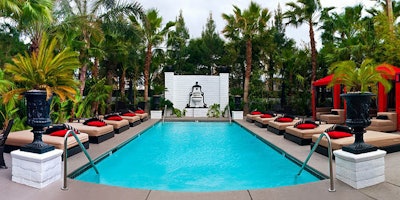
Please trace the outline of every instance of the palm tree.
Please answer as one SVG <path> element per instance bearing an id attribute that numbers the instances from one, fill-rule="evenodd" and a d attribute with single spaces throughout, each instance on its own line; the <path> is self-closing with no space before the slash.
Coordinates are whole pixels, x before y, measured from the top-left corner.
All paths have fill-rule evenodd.
<path id="1" fill-rule="evenodd" d="M 315 38 L 314 33 L 314 26 L 318 23 L 315 18 L 321 8 L 320 0 L 297 0 L 297 2 L 290 2 L 286 4 L 289 8 L 287 12 L 285 12 L 285 18 L 289 20 L 287 24 L 293 25 L 297 27 L 305 23 L 309 24 L 309 32 L 311 51 L 311 61 L 312 69 L 311 78 L 311 82 L 315 81 L 316 76 L 317 60 L 317 54 Z"/>
<path id="2" fill-rule="evenodd" d="M 77 53 L 68 48 L 61 50 L 57 49 L 57 41 L 54 37 L 52 40 L 48 39 L 46 34 L 43 34 L 39 48 L 37 52 L 35 51 L 30 54 L 26 51 L 24 55 L 19 54 L 12 59 L 13 63 L 5 63 L 5 70 L 12 75 L 13 80 L 22 87 L 14 88 L 3 94 L 3 102 L 8 102 L 14 95 L 19 94 L 21 95 L 25 92 L 33 89 L 42 90 L 46 90 L 48 100 L 54 93 L 63 101 L 68 98 L 73 100 L 77 84 L 73 78 L 73 72 L 80 65 Z"/>
<path id="3" fill-rule="evenodd" d="M 37 0 L 33 1 L 24 1 L 21 5 L 21 14 L 18 18 L 19 27 L 28 34 L 31 40 L 30 52 L 38 51 L 39 45 L 41 42 L 42 35 L 47 31 L 53 21 L 52 13 L 53 7 L 53 0 Z"/>
<path id="4" fill-rule="evenodd" d="M 164 41 L 165 37 L 169 30 L 174 24 L 173 22 L 168 22 L 162 29 L 162 17 L 158 16 L 158 11 L 154 9 L 151 9 L 146 12 L 146 18 L 140 23 L 134 21 L 135 26 L 139 31 L 143 37 L 143 43 L 146 49 L 145 61 L 144 66 L 144 100 L 147 105 L 145 106 L 146 110 L 149 109 L 148 103 L 149 95 L 149 90 L 150 68 L 152 60 L 154 47 L 158 48 L 157 47 Z"/>
<path id="5" fill-rule="evenodd" d="M 252 70 L 252 45 L 253 41 L 257 36 L 266 32 L 267 24 L 270 18 L 270 14 L 267 8 L 263 9 L 257 3 L 251 2 L 249 8 L 242 12 L 241 9 L 234 5 L 234 15 L 222 14 L 223 19 L 227 21 L 227 24 L 223 30 L 223 32 L 227 38 L 229 38 L 234 41 L 238 41 L 240 40 L 245 41 L 246 45 L 246 64 L 244 86 L 243 100 L 244 104 L 244 112 L 245 114 L 249 112 L 249 101 L 248 103 L 249 90 L 250 78 Z"/>
<path id="6" fill-rule="evenodd" d="M 111 21 L 114 16 L 121 16 L 118 14 L 143 16 L 142 8 L 140 4 L 136 3 L 119 4 L 117 0 L 59 0 L 59 9 L 56 13 L 59 19 L 64 19 L 60 25 L 61 33 L 70 33 L 68 38 L 64 39 L 71 42 L 75 45 L 74 46 L 80 53 L 80 58 L 82 65 L 79 72 L 80 88 L 80 94 L 83 95 L 88 67 L 90 62 L 89 58 L 93 42 L 91 41 L 93 40 L 97 41 L 93 43 L 100 43 L 100 41 L 104 40 L 104 35 L 101 26 L 102 20 Z"/>
<path id="7" fill-rule="evenodd" d="M 0 17 L 8 16 L 12 16 L 14 14 L 18 16 L 21 14 L 21 9 L 20 5 L 21 1 L 17 0 L 0 0 L 0 8 L 1 12 L 0 13 Z"/>
<path id="8" fill-rule="evenodd" d="M 100 62 L 101 70 L 107 77 L 107 84 L 110 85 L 116 84 L 114 82 L 114 77 L 118 77 L 120 93 L 120 97 L 124 100 L 125 96 L 125 85 L 126 71 L 129 66 L 128 61 L 128 57 L 132 47 L 135 46 L 129 38 L 136 34 L 132 32 L 132 28 L 127 19 L 117 17 L 111 21 L 105 21 L 102 26 L 105 39 L 102 43 L 101 48 L 105 52 L 104 56 L 104 60 Z M 110 91 L 108 100 L 108 104 L 111 105 L 112 100 L 112 94 Z M 108 112 L 111 112 L 111 106 L 108 108 Z"/>
<path id="9" fill-rule="evenodd" d="M 327 8 L 322 11 L 321 17 L 321 21 L 323 21 L 323 25 L 319 28 L 324 30 L 322 37 L 325 44 L 329 43 L 335 45 L 334 51 L 326 57 L 328 62 L 332 63 L 333 62 L 341 60 L 347 60 L 351 58 L 357 62 L 361 62 L 364 58 L 366 53 L 365 48 L 367 48 L 374 45 L 368 45 L 367 38 L 363 37 L 363 33 L 367 32 L 369 27 L 368 24 L 368 19 L 362 17 L 363 6 L 360 4 L 352 7 L 346 7 L 343 13 L 339 13 L 334 12 L 330 15 L 329 12 L 332 8 Z M 373 35 L 373 33 L 368 33 L 368 35 Z"/>

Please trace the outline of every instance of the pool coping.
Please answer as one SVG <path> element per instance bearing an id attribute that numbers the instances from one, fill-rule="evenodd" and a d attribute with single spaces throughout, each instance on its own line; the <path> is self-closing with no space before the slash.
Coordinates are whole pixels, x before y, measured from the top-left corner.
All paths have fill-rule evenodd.
<path id="1" fill-rule="evenodd" d="M 230 122 L 236 124 L 247 132 L 251 135 L 256 137 L 259 140 L 270 147 L 279 154 L 280 154 L 284 157 L 300 167 L 303 165 L 303 162 L 288 153 L 282 149 L 263 138 L 242 125 L 235 121 Z M 136 134 L 122 143 L 113 148 L 107 152 L 104 153 L 97 158 L 93 159 L 93 163 L 96 164 L 100 162 L 116 152 L 132 141 L 139 137 L 143 134 L 148 130 L 154 127 L 163 122 L 159 121 L 152 125 L 140 131 Z M 308 165 L 304 166 L 304 170 L 310 173 L 318 179 L 321 180 L 329 179 L 329 177 L 323 173 L 315 169 Z M 67 175 L 68 178 L 74 179 L 92 167 L 91 163 L 88 163 L 77 169 Z M 194 120 L 196 122 L 206 122 L 225 123 L 229 123 L 229 121 L 223 120 L 212 120 L 213 118 L 210 119 Z M 193 122 L 193 120 L 169 120 L 166 122 Z M 169 191 L 172 192 L 183 192 L 181 191 Z"/>

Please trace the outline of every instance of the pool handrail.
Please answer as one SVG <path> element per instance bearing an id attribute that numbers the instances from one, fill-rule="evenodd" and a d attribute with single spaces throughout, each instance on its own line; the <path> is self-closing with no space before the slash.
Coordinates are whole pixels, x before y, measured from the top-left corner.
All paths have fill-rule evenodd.
<path id="1" fill-rule="evenodd" d="M 327 190 L 330 192 L 334 192 L 336 191 L 334 183 L 333 173 L 332 160 L 332 153 L 331 140 L 329 135 L 325 132 L 323 132 L 318 138 L 314 144 L 314 145 L 307 157 L 302 166 L 300 170 L 297 175 L 300 175 L 309 160 L 316 149 L 318 147 L 319 143 L 323 137 L 326 137 L 328 142 L 328 152 L 329 166 L 329 170 L 330 176 L 329 174 L 330 182 L 330 188 Z"/>
<path id="2" fill-rule="evenodd" d="M 228 103 L 228 107 L 227 105 L 228 112 L 229 122 L 232 123 L 231 110 L 230 112 L 229 100 Z"/>
<path id="3" fill-rule="evenodd" d="M 99 172 L 90 156 L 81 142 L 77 136 L 74 130 L 68 130 L 65 135 L 64 138 L 64 151 L 63 156 L 64 166 L 63 181 L 63 185 L 61 189 L 65 191 L 68 190 L 67 181 L 67 143 L 67 139 L 70 135 L 71 134 L 75 139 L 82 150 L 88 159 L 94 170 L 95 170 L 96 174 L 99 174 Z"/>
<path id="4" fill-rule="evenodd" d="M 165 116 L 167 111 L 167 105 L 165 105 L 164 110 L 164 112 L 162 117 L 162 121 L 164 124 L 165 120 Z"/>

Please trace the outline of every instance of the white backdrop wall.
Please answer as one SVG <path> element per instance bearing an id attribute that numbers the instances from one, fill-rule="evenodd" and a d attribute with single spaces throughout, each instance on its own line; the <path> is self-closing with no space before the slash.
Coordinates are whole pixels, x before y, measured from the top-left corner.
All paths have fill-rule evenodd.
<path id="1" fill-rule="evenodd" d="M 209 107 L 214 104 L 220 104 L 221 111 L 228 105 L 229 97 L 229 73 L 220 73 L 219 76 L 195 75 L 176 75 L 172 72 L 165 72 L 165 86 L 167 90 L 165 93 L 165 98 L 171 101 L 174 107 L 178 109 L 182 110 L 186 107 L 189 102 L 189 94 L 192 90 L 193 85 L 197 83 L 203 88 L 201 88 L 204 93 L 204 100 L 205 104 Z"/>

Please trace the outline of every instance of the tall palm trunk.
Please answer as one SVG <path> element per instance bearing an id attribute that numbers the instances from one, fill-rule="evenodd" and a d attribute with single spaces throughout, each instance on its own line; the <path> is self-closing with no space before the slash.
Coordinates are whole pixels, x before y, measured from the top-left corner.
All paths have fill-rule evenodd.
<path id="1" fill-rule="evenodd" d="M 122 68 L 122 76 L 121 74 L 119 85 L 121 97 L 124 102 L 125 100 L 125 84 L 126 70 L 123 66 Z"/>
<path id="2" fill-rule="evenodd" d="M 99 65 L 99 61 L 97 57 L 96 57 L 94 61 L 94 63 L 92 69 L 92 74 L 93 78 L 97 80 L 98 79 Z M 92 102 L 92 107 L 91 112 L 96 114 L 97 115 L 98 115 L 98 111 L 99 103 L 97 102 Z M 86 76 L 85 77 L 86 79 Z"/>
<path id="3" fill-rule="evenodd" d="M 95 57 L 93 66 L 92 70 L 92 74 L 93 78 L 96 78 L 97 80 L 99 73 L 99 61 L 98 57 Z"/>
<path id="4" fill-rule="evenodd" d="M 113 86 L 113 79 L 114 75 L 112 71 L 113 70 L 108 70 L 107 73 L 106 77 L 107 81 L 107 84 L 111 86 Z M 106 113 L 111 113 L 112 109 L 111 111 L 112 95 L 113 91 L 112 89 L 107 100 L 107 105 L 108 105 L 106 109 Z M 116 66 L 115 64 L 112 66 Z"/>
<path id="5" fill-rule="evenodd" d="M 317 59 L 316 42 L 315 42 L 313 26 L 312 19 L 309 19 L 309 33 L 310 37 L 311 53 L 311 63 L 312 67 L 311 80 L 311 85 L 310 89 L 312 90 L 312 83 L 315 81 L 316 77 Z"/>
<path id="6" fill-rule="evenodd" d="M 80 95 L 83 96 L 85 85 L 87 69 L 87 64 L 85 63 L 83 63 L 80 69 L 79 78 L 80 82 Z M 82 60 L 84 56 L 85 56 L 83 52 L 81 50 L 80 59 L 81 60 Z"/>
<path id="7" fill-rule="evenodd" d="M 88 65 L 87 67 L 87 62 L 84 61 L 86 56 L 88 56 L 86 53 L 86 49 L 87 51 L 90 47 L 90 34 L 85 30 L 83 30 L 83 34 L 85 45 L 85 49 L 82 49 L 80 52 L 80 59 L 82 63 L 82 65 L 80 69 L 80 78 L 79 76 L 80 84 L 80 95 L 83 96 L 84 89 L 85 87 L 86 76 Z"/>
<path id="8" fill-rule="evenodd" d="M 388 20 L 389 24 L 389 28 L 391 35 L 394 32 L 393 23 L 394 22 L 393 15 L 392 1 L 390 0 L 386 0 L 387 12 Z"/>
<path id="9" fill-rule="evenodd" d="M 250 113 L 249 112 L 249 103 L 248 99 L 249 93 L 249 88 L 251 72 L 252 58 L 252 43 L 251 39 L 248 39 L 246 42 L 246 69 L 245 73 L 244 90 L 243 98 L 244 104 L 244 109 L 243 107 L 244 114 Z"/>
<path id="10" fill-rule="evenodd" d="M 149 74 L 151 62 L 152 56 L 152 44 L 149 42 L 147 46 L 146 56 L 145 60 L 144 75 L 145 82 L 144 94 L 145 108 L 147 112 L 150 110 L 149 105 L 148 99 L 149 97 L 148 92 L 149 94 Z"/>
<path id="11" fill-rule="evenodd" d="M 32 38 L 31 46 L 30 46 L 29 50 L 31 53 L 35 53 L 37 54 L 39 50 L 39 46 L 41 42 L 41 35 L 38 33 L 36 33 Z"/>

